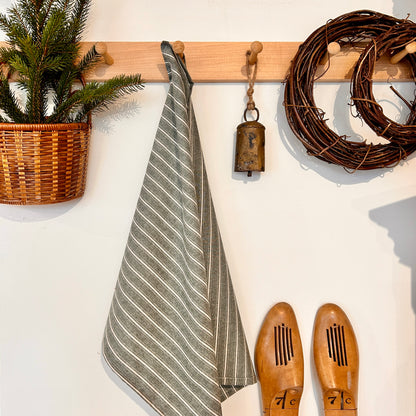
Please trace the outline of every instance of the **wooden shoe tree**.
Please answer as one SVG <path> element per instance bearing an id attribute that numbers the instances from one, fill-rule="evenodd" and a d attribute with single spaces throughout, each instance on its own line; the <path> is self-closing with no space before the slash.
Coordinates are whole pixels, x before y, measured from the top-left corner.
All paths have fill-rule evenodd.
<path id="1" fill-rule="evenodd" d="M 295 315 L 293 310 L 288 303 L 279 303 L 270 309 L 264 321 L 257 340 L 255 352 L 255 363 L 262 394 L 263 416 L 297 416 L 301 397 L 303 391 L 304 369 L 302 345 Z"/>
<path id="2" fill-rule="evenodd" d="M 351 324 L 348 318 L 341 308 L 333 304 L 325 304 L 318 311 L 315 320 L 314 330 L 313 349 L 315 366 L 321 389 L 324 411 L 326 416 L 357 416 L 358 377 L 359 361 L 357 341 Z"/>

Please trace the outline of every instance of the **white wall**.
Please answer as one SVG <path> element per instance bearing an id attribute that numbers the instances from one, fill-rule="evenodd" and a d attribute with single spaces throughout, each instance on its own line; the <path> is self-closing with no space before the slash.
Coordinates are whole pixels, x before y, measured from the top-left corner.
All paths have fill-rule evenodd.
<path id="1" fill-rule="evenodd" d="M 348 174 L 344 170 L 309 157 L 288 127 L 282 105 L 282 84 L 257 84 L 254 97 L 267 131 L 267 171 L 250 179 L 232 171 L 235 128 L 241 122 L 246 88 L 244 84 L 196 84 L 193 99 L 215 204 L 250 349 L 253 353 L 257 335 L 266 311 L 279 300 L 291 303 L 296 312 L 304 346 L 305 364 L 305 386 L 300 415 L 318 415 L 316 383 L 311 378 L 310 355 L 312 327 L 316 309 L 324 302 L 336 302 L 349 314 L 358 338 L 361 356 L 359 413 L 368 416 L 415 416 L 416 202 L 416 159 L 412 157 L 393 169 Z M 102 360 L 100 349 L 101 339 L 135 205 L 167 90 L 167 84 L 148 84 L 145 90 L 94 119 L 87 190 L 83 198 L 75 202 L 39 207 L 0 206 L 0 416 L 122 416 L 155 415 L 153 411 L 110 372 Z M 86 40 L 139 40 L 286 41 L 302 41 L 327 19 L 352 10 L 368 8 L 404 18 L 409 11 L 416 20 L 416 6 L 413 0 L 351 0 L 346 2 L 298 0 L 232 0 L 172 1 L 97 0 L 92 8 Z M 374 139 L 374 135 L 348 114 L 348 83 L 316 85 L 316 98 L 331 120 L 335 112 L 337 132 Z M 242 390 L 224 403 L 224 415 L 261 415 L 259 388 L 257 384 Z M 405 110 L 392 95 L 386 83 L 377 85 L 377 97 L 395 118 Z M 412 85 L 400 83 L 397 87 L 409 98 L 414 98 Z M 1 11 L 10 6 L 9 1 L 0 0 Z"/>

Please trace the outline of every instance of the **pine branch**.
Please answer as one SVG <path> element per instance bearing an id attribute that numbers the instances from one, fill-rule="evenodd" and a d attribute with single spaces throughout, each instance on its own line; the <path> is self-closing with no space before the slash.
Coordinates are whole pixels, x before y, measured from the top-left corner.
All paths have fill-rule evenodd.
<path id="1" fill-rule="evenodd" d="M 37 66 L 41 58 L 39 49 L 33 43 L 30 37 L 20 39 L 19 46 L 20 51 L 15 50 L 15 59 L 17 59 L 26 65 L 28 68 Z M 14 57 L 11 57 L 12 62 Z"/>
<path id="2" fill-rule="evenodd" d="M 25 19 L 21 14 L 19 10 L 15 7 L 14 7 L 10 10 L 11 18 L 11 22 L 13 25 L 17 25 L 19 28 L 20 33 L 24 33 L 26 36 L 30 36 L 31 34 L 30 26 L 28 26 L 28 22 Z"/>
<path id="3" fill-rule="evenodd" d="M 25 112 L 28 117 L 29 123 L 41 123 L 45 120 L 47 91 L 45 87 L 42 82 L 42 78 L 39 73 L 32 73 L 28 79 L 26 83 L 27 92 L 27 99 Z"/>
<path id="4" fill-rule="evenodd" d="M 44 59 L 42 64 L 41 69 L 48 72 L 58 72 L 64 70 L 67 66 L 67 60 L 65 56 L 59 55 L 54 55 L 56 56 L 51 56 L 47 57 Z"/>
<path id="5" fill-rule="evenodd" d="M 54 53 L 54 48 L 62 44 L 62 39 L 65 39 L 64 33 L 65 29 L 65 12 L 61 10 L 54 10 L 51 14 L 45 26 L 41 37 L 39 46 L 42 51 L 43 57 L 44 55 Z"/>
<path id="6" fill-rule="evenodd" d="M 0 47 L 0 62 L 4 63 L 0 65 L 0 71 L 6 76 L 7 73 L 7 78 L 10 78 L 12 74 L 13 74 L 17 72 L 15 68 L 11 66 L 11 63 L 19 53 L 17 50 L 10 48 Z"/>
<path id="7" fill-rule="evenodd" d="M 0 107 L 8 117 L 12 120 L 17 123 L 26 123 L 27 119 L 26 115 L 20 109 L 14 94 L 10 89 L 8 81 L 2 75 L 0 78 Z"/>
<path id="8" fill-rule="evenodd" d="M 73 34 L 73 41 L 78 43 L 81 39 L 81 35 L 85 28 L 89 12 L 91 5 L 91 0 L 76 0 L 75 4 L 74 4 L 71 16 L 71 29 L 70 29 Z"/>
<path id="9" fill-rule="evenodd" d="M 9 13 L 14 14 L 16 18 L 22 22 L 24 22 L 24 26 L 26 26 L 28 34 L 33 37 L 33 39 L 37 40 L 39 36 L 38 17 L 37 19 L 38 10 L 35 4 L 31 1 L 20 0 L 14 8 L 14 13 Z M 13 10 L 11 9 L 8 11 L 10 12 Z"/>
<path id="10" fill-rule="evenodd" d="M 54 94 L 53 102 L 54 100 L 54 108 L 59 107 L 64 101 L 68 99 L 71 93 L 72 86 L 76 78 L 74 73 L 71 68 L 67 68 L 66 70 L 61 73 L 59 78 L 51 78 L 50 87 L 53 90 Z"/>
<path id="11" fill-rule="evenodd" d="M 100 62 L 102 58 L 100 54 L 96 51 L 95 45 L 88 50 L 88 51 L 82 58 L 76 67 L 76 71 L 78 72 L 78 77 L 87 72 Z"/>
<path id="12" fill-rule="evenodd" d="M 15 121 L 25 120 L 31 123 L 50 122 L 66 122 L 73 119 L 82 120 L 92 113 L 103 109 L 123 95 L 131 93 L 144 87 L 139 75 L 116 77 L 104 83 L 91 83 L 74 92 L 72 91 L 73 85 L 77 80 L 83 80 L 84 74 L 99 62 L 101 57 L 93 46 L 79 61 L 81 35 L 86 26 L 91 0 L 16 0 L 16 5 L 8 10 L 8 16 L 0 14 L 0 29 L 4 31 L 10 48 L 0 48 L 0 61 L 12 71 L 19 72 L 19 87 L 25 91 L 27 96 L 25 110 L 19 108 L 13 94 L 6 85 L 7 81 L 3 75 L 0 91 L 4 96 L 0 101 L 0 108 L 4 107 L 5 114 Z M 50 117 L 46 116 L 49 91 L 53 94 L 54 109 Z"/>
<path id="13" fill-rule="evenodd" d="M 84 120 L 88 115 L 106 108 L 111 103 L 123 95 L 135 92 L 143 88 L 143 84 L 140 75 L 133 75 L 129 76 L 120 76 L 109 80 L 101 84 L 96 82 L 92 82 L 88 84 L 82 89 L 75 91 L 73 95 L 60 106 L 56 108 L 53 114 L 49 117 L 48 122 L 54 123 L 61 118 L 68 118 L 70 113 L 74 110 L 80 109 L 75 117 L 76 121 Z"/>
<path id="14" fill-rule="evenodd" d="M 68 65 L 62 72 L 58 78 L 51 77 L 50 87 L 52 88 L 55 94 L 54 101 L 55 108 L 59 107 L 63 102 L 65 100 L 70 96 L 72 87 L 75 81 L 82 81 L 83 75 L 96 65 L 101 60 L 101 56 L 96 51 L 94 45 L 82 58 L 77 65 Z"/>
<path id="15" fill-rule="evenodd" d="M 54 9 L 58 10 L 62 10 L 66 12 L 68 9 L 70 5 L 70 0 L 55 0 L 55 2 Z"/>
<path id="16" fill-rule="evenodd" d="M 50 0 L 45 4 L 43 4 L 43 6 L 40 11 L 38 21 L 39 30 L 42 31 L 43 31 L 45 25 L 48 17 L 52 8 L 52 6 L 55 0 Z"/>
<path id="17" fill-rule="evenodd" d="M 8 63 L 11 60 L 16 56 L 17 50 L 13 48 L 5 47 L 0 47 L 0 62 L 4 63 Z"/>
<path id="18" fill-rule="evenodd" d="M 84 103 L 76 116 L 76 121 L 82 121 L 87 119 L 88 115 L 102 111 L 108 108 L 108 106 L 121 97 L 138 91 L 143 89 L 143 83 L 141 79 L 141 75 L 123 75 L 113 78 L 101 84 L 92 83 L 94 93 L 90 98 L 84 101 Z"/>
<path id="19" fill-rule="evenodd" d="M 31 3 L 33 7 L 35 12 L 38 13 L 41 8 L 43 4 L 44 0 L 30 0 L 30 5 Z M 28 2 L 24 0 L 23 0 L 22 3 L 26 5 L 29 3 Z"/>
<path id="20" fill-rule="evenodd" d="M 31 77 L 32 72 L 27 64 L 22 57 L 18 52 L 15 56 L 8 61 L 11 68 L 20 73 L 22 77 L 23 80 Z"/>
<path id="21" fill-rule="evenodd" d="M 5 32 L 7 37 L 7 41 L 11 44 L 13 44 L 19 41 L 19 38 L 25 37 L 27 34 L 26 30 L 19 25 L 14 23 L 4 15 L 0 13 L 0 29 Z"/>

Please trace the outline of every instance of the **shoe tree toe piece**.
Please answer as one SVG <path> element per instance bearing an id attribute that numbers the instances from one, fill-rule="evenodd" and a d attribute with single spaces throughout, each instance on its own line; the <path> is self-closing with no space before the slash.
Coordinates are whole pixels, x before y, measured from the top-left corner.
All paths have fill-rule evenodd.
<path id="1" fill-rule="evenodd" d="M 297 416 L 301 397 L 303 390 L 303 374 L 304 370 L 302 346 L 296 318 L 293 310 L 288 303 L 281 302 L 271 308 L 266 316 L 259 334 L 255 351 L 255 363 L 262 393 L 263 412 L 264 416 Z"/>
<path id="2" fill-rule="evenodd" d="M 351 324 L 348 318 L 341 308 L 333 304 L 325 304 L 318 310 L 315 321 L 313 347 L 315 366 L 321 389 L 325 416 L 355 416 L 357 412 L 358 378 L 359 358 L 357 341 Z"/>

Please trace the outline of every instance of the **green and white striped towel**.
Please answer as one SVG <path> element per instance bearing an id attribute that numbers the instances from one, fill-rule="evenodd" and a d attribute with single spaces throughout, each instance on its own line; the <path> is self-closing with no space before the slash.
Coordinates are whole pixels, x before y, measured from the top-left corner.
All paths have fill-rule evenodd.
<path id="1" fill-rule="evenodd" d="M 134 216 L 103 340 L 103 354 L 111 368 L 161 415 L 196 416 L 221 415 L 221 402 L 246 385 L 253 384 L 256 380 L 237 306 L 209 189 L 197 127 L 190 97 L 193 83 L 183 63 L 173 52 L 169 42 L 163 42 L 161 46 L 170 82 L 170 86 Z"/>

